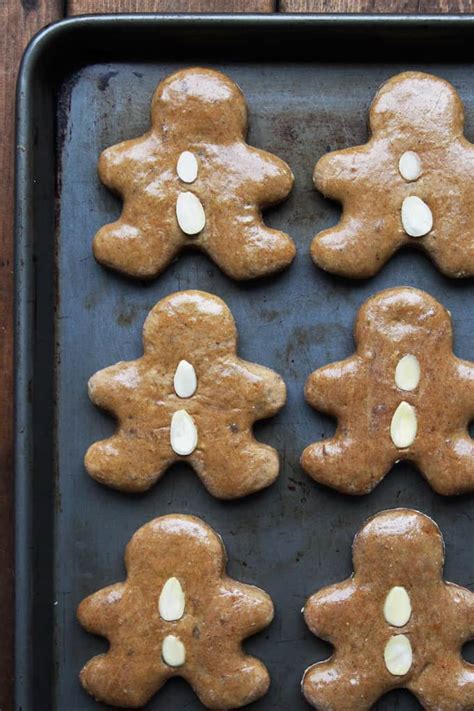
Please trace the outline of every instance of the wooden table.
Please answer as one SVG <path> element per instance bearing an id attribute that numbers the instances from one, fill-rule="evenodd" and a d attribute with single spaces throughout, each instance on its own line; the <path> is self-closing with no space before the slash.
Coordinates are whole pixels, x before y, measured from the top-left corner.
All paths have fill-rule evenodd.
<path id="1" fill-rule="evenodd" d="M 137 12 L 324 12 L 367 12 L 371 13 L 392 12 L 428 13 L 447 12 L 474 12 L 474 0 L 0 0 L 0 19 L 3 30 L 0 40 L 0 59 L 2 67 L 0 82 L 1 165 L 3 171 L 0 189 L 0 328 L 1 335 L 0 364 L 2 383 L 0 390 L 0 678 L 0 711 L 7 711 L 12 708 L 13 647 L 13 518 L 13 397 L 12 390 L 14 365 L 13 352 L 13 210 L 14 102 L 15 82 L 19 60 L 28 41 L 36 32 L 49 23 L 64 17 L 90 13 Z"/>

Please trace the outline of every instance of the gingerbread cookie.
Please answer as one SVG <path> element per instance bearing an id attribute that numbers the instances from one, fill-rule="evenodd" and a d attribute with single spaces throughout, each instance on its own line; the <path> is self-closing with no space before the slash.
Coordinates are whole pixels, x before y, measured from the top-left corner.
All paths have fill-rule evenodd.
<path id="1" fill-rule="evenodd" d="M 210 492 L 218 498 L 229 499 L 250 494 L 270 485 L 278 475 L 279 465 L 277 451 L 256 441 L 252 432 L 253 422 L 274 415 L 283 407 L 286 397 L 285 384 L 277 374 L 267 368 L 241 360 L 236 354 L 236 326 L 229 309 L 219 297 L 198 291 L 182 291 L 164 298 L 150 312 L 144 324 L 144 355 L 136 361 L 122 362 L 98 372 L 89 380 L 89 395 L 95 404 L 113 413 L 119 421 L 118 432 L 109 439 L 93 444 L 86 453 L 85 464 L 90 476 L 109 486 L 129 492 L 144 491 L 153 485 L 173 462 L 180 460 L 189 462 Z"/>
<path id="2" fill-rule="evenodd" d="M 312 633 L 332 643 L 336 651 L 330 659 L 311 666 L 303 676 L 302 689 L 307 701 L 316 708 L 326 711 L 368 711 L 382 695 L 394 688 L 408 688 L 428 711 L 471 711 L 474 707 L 474 667 L 461 657 L 463 643 L 474 637 L 474 594 L 466 589 L 443 580 L 444 546 L 440 530 L 430 518 L 416 511 L 408 509 L 394 509 L 379 514 L 368 520 L 355 538 L 353 550 L 354 575 L 346 581 L 323 589 L 308 599 L 304 609 L 305 620 Z"/>
<path id="3" fill-rule="evenodd" d="M 467 428 L 474 415 L 474 363 L 458 359 L 452 352 L 452 332 L 449 312 L 426 292 L 411 288 L 396 288 L 381 292 L 368 300 L 359 311 L 355 327 L 356 354 L 341 362 L 328 365 L 312 373 L 306 382 L 305 393 L 307 401 L 316 409 L 338 418 L 338 428 L 333 438 L 312 444 L 304 450 L 301 460 L 302 467 L 317 481 L 349 494 L 364 494 L 370 492 L 381 480 L 396 461 L 407 460 L 414 462 L 435 491 L 441 494 L 450 495 L 474 490 L 474 443 Z"/>
<path id="4" fill-rule="evenodd" d="M 466 277 L 474 274 L 474 211 L 472 207 L 472 194 L 474 190 L 474 147 L 463 135 L 464 110 L 456 90 L 444 79 L 418 72 L 405 72 L 394 77 L 384 84 L 375 97 L 369 115 L 371 136 L 367 144 L 327 154 L 317 162 L 314 173 L 314 184 L 324 195 L 342 203 L 343 213 L 339 224 L 320 233 L 312 240 L 311 255 L 316 264 L 329 272 L 353 278 L 372 277 L 400 246 L 410 245 L 426 252 L 445 275 L 452 277 Z"/>
<path id="5" fill-rule="evenodd" d="M 103 183 L 124 199 L 122 215 L 117 221 L 102 228 L 94 238 L 94 256 L 104 265 L 138 278 L 150 278 L 158 275 L 183 248 L 194 248 L 206 252 L 227 275 L 236 279 L 248 279 L 273 273 L 289 265 L 295 256 L 295 246 L 288 235 L 263 225 L 261 210 L 286 198 L 293 186 L 293 175 L 286 163 L 271 154 L 248 145 L 245 141 L 247 130 L 247 108 L 242 92 L 232 80 L 219 72 L 208 69 L 194 68 L 176 72 L 160 83 L 153 98 L 151 110 L 152 128 L 141 137 L 112 146 L 102 153 L 99 164 L 99 174 Z"/>
<path id="6" fill-rule="evenodd" d="M 245 654 L 241 644 L 243 640 L 268 626 L 273 618 L 273 607 L 270 597 L 259 588 L 235 581 L 226 575 L 226 553 L 221 539 L 212 528 L 196 517 L 172 514 L 158 518 L 145 525 L 135 533 L 126 549 L 125 558 L 127 581 L 109 586 L 86 598 L 78 607 L 78 620 L 89 632 L 106 637 L 110 643 L 109 651 L 90 660 L 81 671 L 80 679 L 85 689 L 98 700 L 116 706 L 134 708 L 144 705 L 170 677 L 181 676 L 190 684 L 204 705 L 212 709 L 226 709 L 240 707 L 264 695 L 269 687 L 269 675 L 264 665 L 258 660 Z"/>

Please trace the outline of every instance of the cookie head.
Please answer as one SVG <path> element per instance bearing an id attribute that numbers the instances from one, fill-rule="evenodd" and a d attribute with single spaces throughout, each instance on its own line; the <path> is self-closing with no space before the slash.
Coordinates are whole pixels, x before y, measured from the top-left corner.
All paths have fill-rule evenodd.
<path id="1" fill-rule="evenodd" d="M 224 302 L 216 296 L 194 290 L 173 293 L 160 301 L 149 314 L 144 324 L 144 342 L 146 352 L 159 354 L 161 359 L 170 357 L 172 363 L 189 358 L 192 352 L 194 364 L 204 363 L 211 353 L 215 357 L 222 356 L 235 348 L 236 338 L 236 330 L 235 323 L 230 311 Z"/>
<path id="2" fill-rule="evenodd" d="M 246 130 L 247 122 L 247 111 L 245 101 L 240 89 L 232 80 L 221 73 L 210 69 L 196 68 L 176 72 L 161 82 L 156 91 L 152 103 L 152 123 L 155 130 L 162 130 L 166 139 L 173 140 L 189 140 L 189 133 L 192 132 L 192 140 L 204 140 L 208 138 L 213 140 L 228 141 L 242 137 Z"/>
<path id="3" fill-rule="evenodd" d="M 405 140 L 413 136 L 421 143 L 427 140 L 431 143 L 437 140 L 443 142 L 462 133 L 464 120 L 462 103 L 453 87 L 446 81 L 432 75 L 419 72 L 406 72 L 392 78 L 382 86 L 375 98 L 370 111 L 370 126 L 373 133 L 378 131 L 403 133 Z"/>
<path id="4" fill-rule="evenodd" d="M 402 350 L 407 348 L 410 353 L 415 345 L 424 350 L 439 343 L 450 343 L 452 338 L 451 322 L 448 313 L 444 307 L 427 293 L 416 289 L 407 287 L 390 289 L 381 292 L 368 300 L 360 310 L 355 329 L 355 338 L 358 346 L 363 348 L 364 353 L 371 353 L 375 356 L 386 350 Z"/>
<path id="5" fill-rule="evenodd" d="M 152 521 L 137 531 L 127 546 L 126 555 L 126 563 L 128 574 L 133 577 L 142 575 L 157 579 L 161 582 L 161 587 L 170 577 L 191 576 L 198 561 L 200 574 L 204 578 L 214 578 L 222 574 L 226 563 L 225 554 L 221 538 L 211 528 L 194 516 L 163 516 Z"/>
<path id="6" fill-rule="evenodd" d="M 400 576 L 403 572 L 403 583 L 416 585 L 420 579 L 437 581 L 441 577 L 444 563 L 444 546 L 441 532 L 432 519 L 416 511 L 405 509 L 397 509 L 384 512 L 370 519 L 356 536 L 353 549 L 354 568 L 358 582 L 376 582 L 382 580 L 388 585 L 396 585 L 400 583 Z"/>

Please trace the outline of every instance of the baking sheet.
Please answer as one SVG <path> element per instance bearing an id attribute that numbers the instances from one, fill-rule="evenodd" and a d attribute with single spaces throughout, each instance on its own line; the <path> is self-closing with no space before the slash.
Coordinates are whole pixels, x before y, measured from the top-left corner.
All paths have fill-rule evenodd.
<path id="1" fill-rule="evenodd" d="M 447 547 L 446 579 L 474 588 L 472 496 L 447 499 L 434 494 L 412 465 L 400 462 L 371 495 L 358 498 L 340 495 L 313 482 L 298 466 L 299 454 L 309 442 L 332 435 L 335 423 L 304 404 L 303 385 L 312 370 L 353 353 L 352 327 L 359 306 L 371 295 L 387 287 L 410 285 L 427 290 L 453 312 L 456 354 L 467 359 L 474 356 L 472 280 L 452 281 L 439 274 L 426 256 L 411 250 L 400 252 L 372 279 L 354 283 L 317 270 L 308 256 L 312 235 L 337 221 L 340 209 L 312 190 L 313 165 L 324 152 L 366 142 L 368 105 L 381 82 L 406 68 L 430 71 L 454 83 L 466 106 L 466 136 L 474 142 L 474 77 L 472 64 L 451 50 L 446 64 L 444 49 L 457 46 L 456 33 L 472 32 L 470 21 L 389 19 L 307 18 L 188 18 L 127 17 L 113 22 L 98 18 L 63 23 L 30 49 L 25 61 L 19 91 L 18 249 L 17 590 L 17 709 L 85 711 L 102 708 L 81 689 L 77 676 L 84 662 L 107 647 L 105 640 L 88 635 L 75 620 L 76 605 L 88 594 L 125 577 L 122 559 L 125 544 L 139 527 L 156 516 L 173 512 L 199 515 L 222 535 L 228 550 L 230 576 L 263 587 L 273 598 L 277 614 L 271 626 L 244 646 L 268 665 L 272 680 L 270 692 L 249 709 L 308 709 L 298 687 L 304 668 L 330 653 L 330 646 L 309 634 L 300 611 L 308 595 L 351 574 L 351 541 L 366 517 L 386 508 L 409 505 L 431 515 L 443 529 Z M 296 184 L 288 201 L 266 213 L 266 223 L 290 233 L 299 249 L 294 265 L 278 276 L 240 284 L 226 278 L 206 256 L 191 252 L 182 255 L 156 280 L 142 284 L 101 268 L 92 258 L 91 241 L 98 227 L 117 218 L 121 203 L 96 178 L 96 161 L 102 148 L 142 133 L 149 127 L 149 104 L 157 83 L 174 70 L 193 65 L 209 66 L 225 72 L 241 86 L 250 108 L 249 142 L 284 158 L 295 172 Z M 145 495 L 127 495 L 102 487 L 87 476 L 81 460 L 89 444 L 112 433 L 115 422 L 87 400 L 87 379 L 100 368 L 141 355 L 141 330 L 146 315 L 156 302 L 175 290 L 196 288 L 219 295 L 228 304 L 237 322 L 241 357 L 271 367 L 283 376 L 288 388 L 288 404 L 277 417 L 255 426 L 257 437 L 280 451 L 281 473 L 277 483 L 265 491 L 232 503 L 213 500 L 187 465 L 176 465 Z M 152 700 L 146 709 L 202 709 L 192 690 L 182 680 L 172 680 Z M 378 703 L 377 709 L 417 709 L 419 704 L 406 692 L 397 690 Z M 353 50 L 375 37 L 372 60 Z M 181 37 L 187 46 L 183 58 L 175 41 Z M 278 45 L 293 48 L 282 56 Z"/>

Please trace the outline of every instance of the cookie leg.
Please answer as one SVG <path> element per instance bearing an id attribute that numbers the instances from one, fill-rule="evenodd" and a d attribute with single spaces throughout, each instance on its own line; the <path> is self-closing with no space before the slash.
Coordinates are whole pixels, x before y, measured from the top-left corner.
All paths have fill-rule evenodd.
<path id="1" fill-rule="evenodd" d="M 116 489 L 129 492 L 143 492 L 150 488 L 162 475 L 173 460 L 169 451 L 169 444 L 149 438 L 140 439 L 120 433 L 110 438 L 93 444 L 86 453 L 84 462 L 87 470 L 91 477 L 101 483 Z"/>
<path id="2" fill-rule="evenodd" d="M 438 664 L 429 665 L 421 674 L 412 690 L 415 694 L 426 711 L 457 711 L 474 708 L 474 666 L 456 657 L 457 653 L 449 655 L 449 663 L 447 663 L 445 654 L 440 660 Z"/>
<path id="3" fill-rule="evenodd" d="M 138 229 L 136 225 L 121 219 L 116 222 L 105 226 L 99 230 L 94 239 L 93 248 L 94 255 L 97 261 L 105 266 L 140 279 L 146 279 L 156 276 L 161 273 L 176 255 L 181 245 L 169 232 L 158 225 L 149 224 Z"/>
<path id="4" fill-rule="evenodd" d="M 398 237 L 391 240 L 373 230 L 373 232 L 368 234 L 366 229 L 362 228 L 363 222 L 354 215 L 349 218 L 343 218 L 339 224 L 316 235 L 311 244 L 311 256 L 316 265 L 328 272 L 351 278 L 369 278 L 376 274 L 398 247 Z"/>
<path id="5" fill-rule="evenodd" d="M 350 438 L 341 432 L 331 439 L 311 444 L 304 450 L 300 460 L 302 468 L 316 481 L 346 494 L 361 495 L 369 493 L 382 479 L 389 470 L 391 463 L 391 457 L 388 452 L 384 455 L 376 448 L 372 447 L 370 442 L 364 442 Z"/>
<path id="6" fill-rule="evenodd" d="M 229 499 L 241 497 L 258 491 L 272 484 L 278 476 L 279 468 L 279 459 L 276 450 L 267 445 L 258 443 L 249 431 L 233 431 L 233 424 L 215 430 L 212 434 L 191 458 L 192 465 L 211 494 L 222 499 Z"/>
<path id="7" fill-rule="evenodd" d="M 293 260 L 296 253 L 295 245 L 288 235 L 280 231 L 269 228 L 250 215 L 247 222 L 241 221 L 228 225 L 216 226 L 216 234 L 212 233 L 208 238 L 207 251 L 212 258 L 225 273 L 232 278 L 241 280 L 255 278 L 278 272 L 288 266 Z"/>
<path id="8" fill-rule="evenodd" d="M 364 668 L 358 668 L 354 663 L 344 666 L 335 662 L 335 658 L 315 664 L 307 669 L 302 679 L 302 690 L 307 702 L 317 709 L 323 709 L 333 711 L 369 711 L 378 699 L 386 690 L 380 683 L 373 679 L 373 669 L 368 669 L 364 675 Z"/>
<path id="9" fill-rule="evenodd" d="M 474 441 L 467 433 L 450 438 L 446 444 L 446 438 L 442 438 L 427 449 L 428 454 L 422 456 L 417 464 L 432 487 L 438 493 L 444 495 L 454 495 L 472 491 L 474 487 Z"/>
<path id="10" fill-rule="evenodd" d="M 214 664 L 212 669 L 206 669 L 201 667 L 197 673 L 193 674 L 192 686 L 204 706 L 211 709 L 230 709 L 244 706 L 260 698 L 267 692 L 270 682 L 268 671 L 262 662 L 252 657 L 244 655 L 239 649 L 225 650 L 221 658 L 220 664 Z M 219 644 L 218 639 L 215 644 Z"/>
<path id="11" fill-rule="evenodd" d="M 158 666 L 155 660 L 136 653 L 130 648 L 126 656 L 119 652 L 115 653 L 112 648 L 108 653 L 96 656 L 87 663 L 80 672 L 80 680 L 85 690 L 97 700 L 108 704 L 125 708 L 138 708 L 146 704 L 162 685 L 164 680 L 162 674 L 155 673 Z"/>

